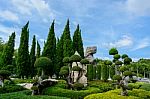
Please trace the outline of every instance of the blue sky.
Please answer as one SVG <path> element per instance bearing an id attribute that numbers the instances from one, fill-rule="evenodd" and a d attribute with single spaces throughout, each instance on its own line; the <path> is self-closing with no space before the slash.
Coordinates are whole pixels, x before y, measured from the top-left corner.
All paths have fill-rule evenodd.
<path id="1" fill-rule="evenodd" d="M 116 47 L 119 51 L 120 55 L 126 53 L 132 58 L 136 60 L 140 58 L 150 58 L 150 4 L 150 0 L 0 0 L 0 36 L 6 41 L 8 40 L 8 36 L 15 30 L 17 36 L 16 39 L 16 48 L 18 47 L 20 39 L 20 34 L 21 28 L 25 25 L 28 20 L 30 21 L 29 30 L 30 28 L 30 43 L 33 36 L 35 34 L 42 47 L 43 45 L 43 41 L 46 39 L 51 22 L 55 19 L 55 31 L 57 38 L 61 35 L 65 25 L 68 18 L 70 19 L 70 24 L 71 34 L 72 36 L 77 24 L 80 24 L 83 39 L 84 47 L 91 46 L 97 46 L 98 48 L 97 52 L 94 56 L 103 59 L 108 59 L 112 57 L 108 55 L 108 50 L 112 47 Z"/>

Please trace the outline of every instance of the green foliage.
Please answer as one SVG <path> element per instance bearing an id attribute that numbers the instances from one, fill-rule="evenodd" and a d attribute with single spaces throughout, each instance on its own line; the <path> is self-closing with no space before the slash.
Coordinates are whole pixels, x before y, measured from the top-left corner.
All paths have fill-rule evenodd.
<path id="1" fill-rule="evenodd" d="M 15 79 L 12 81 L 16 84 L 27 83 L 33 83 L 37 81 L 37 79 Z"/>
<path id="2" fill-rule="evenodd" d="M 132 72 L 130 71 L 126 71 L 122 74 L 125 76 L 132 76 Z"/>
<path id="3" fill-rule="evenodd" d="M 150 84 L 145 84 L 147 83 L 144 84 L 139 88 L 147 91 L 150 91 Z"/>
<path id="4" fill-rule="evenodd" d="M 51 77 L 54 73 L 55 63 L 56 49 L 56 41 L 54 29 L 54 21 L 53 21 L 49 30 L 49 32 L 47 40 L 44 46 L 44 47 L 43 51 L 42 56 L 47 57 L 50 59 L 51 59 L 52 62 L 51 67 L 49 70 L 49 74 Z"/>
<path id="5" fill-rule="evenodd" d="M 4 87 L 0 87 L 0 94 L 5 93 L 15 92 L 24 90 L 26 89 L 21 86 L 17 85 L 5 85 Z"/>
<path id="6" fill-rule="evenodd" d="M 130 99 L 141 99 L 135 96 L 123 96 L 119 95 L 119 91 L 121 90 L 111 90 L 113 91 L 109 91 L 105 93 L 101 93 L 89 95 L 84 98 L 85 99 L 127 99 L 125 98 Z"/>
<path id="7" fill-rule="evenodd" d="M 72 41 L 71 39 L 70 32 L 69 24 L 69 20 L 68 18 L 67 23 L 63 32 L 63 56 L 66 57 L 71 57 L 69 56 L 73 55 Z"/>
<path id="8" fill-rule="evenodd" d="M 36 54 L 36 58 L 39 58 L 40 56 L 41 50 L 39 42 L 37 40 L 37 45 L 36 52 L 37 50 Z"/>
<path id="9" fill-rule="evenodd" d="M 11 74 L 15 73 L 14 70 L 15 72 L 15 67 L 12 65 L 8 65 L 0 69 L 3 70 L 8 70 Z"/>
<path id="10" fill-rule="evenodd" d="M 115 64 L 118 65 L 122 65 L 123 64 L 122 61 L 117 60 L 116 62 L 115 60 Z"/>
<path id="11" fill-rule="evenodd" d="M 17 62 L 17 72 L 20 77 L 24 78 L 25 75 L 28 79 L 29 73 L 30 75 L 29 68 L 30 70 L 29 65 L 30 67 L 29 60 L 29 53 L 28 48 L 29 34 L 29 28 L 28 30 L 29 20 L 27 23 L 22 29 L 20 40 L 20 44 L 18 49 Z"/>
<path id="12" fill-rule="evenodd" d="M 118 58 L 119 60 L 121 56 L 119 54 L 115 54 L 113 57 L 113 58 L 118 60 Z"/>
<path id="13" fill-rule="evenodd" d="M 2 78 L 4 79 L 8 78 L 11 74 L 9 71 L 5 70 L 0 70 L 0 76 L 4 77 Z"/>
<path id="14" fill-rule="evenodd" d="M 122 77 L 119 75 L 114 75 L 113 78 L 113 80 L 118 80 L 118 81 L 122 80 Z"/>
<path id="15" fill-rule="evenodd" d="M 4 46 L 4 50 L 2 54 L 2 59 L 3 65 L 4 67 L 8 65 L 12 65 L 13 61 L 14 48 L 15 44 L 15 32 L 13 32 L 9 38 L 8 43 L 7 41 L 5 48 Z"/>
<path id="16" fill-rule="evenodd" d="M 104 92 L 114 89 L 114 88 L 111 83 L 112 82 L 103 82 L 99 80 L 95 80 L 97 81 L 92 81 L 88 82 L 89 86 L 87 87 L 93 87 L 98 88 L 102 91 L 100 92 Z"/>
<path id="17" fill-rule="evenodd" d="M 46 57 L 41 57 L 37 59 L 36 60 L 34 65 L 36 65 L 34 66 L 44 71 L 44 73 L 49 74 L 51 72 L 49 71 L 53 71 L 50 69 L 52 69 L 51 65 L 52 63 L 50 59 Z"/>
<path id="18" fill-rule="evenodd" d="M 110 60 L 106 60 L 104 63 L 106 64 L 104 65 L 112 65 L 112 62 Z"/>
<path id="19" fill-rule="evenodd" d="M 62 75 L 67 76 L 69 73 L 69 67 L 68 66 L 65 66 L 61 67 L 59 74 L 59 75 L 64 76 Z"/>
<path id="20" fill-rule="evenodd" d="M 129 56 L 127 54 L 123 54 L 122 57 L 123 60 L 125 58 Z"/>
<path id="21" fill-rule="evenodd" d="M 75 90 L 80 90 L 84 88 L 84 85 L 80 83 L 75 83 L 74 82 L 73 87 Z"/>
<path id="22" fill-rule="evenodd" d="M 124 59 L 124 64 L 127 64 L 125 65 L 130 64 L 131 61 L 132 63 L 132 59 L 128 57 L 127 57 L 125 58 Z"/>
<path id="23" fill-rule="evenodd" d="M 78 55 L 73 55 L 70 57 L 70 61 L 73 62 L 80 62 L 82 58 Z"/>
<path id="24" fill-rule="evenodd" d="M 110 76 L 112 79 L 115 74 L 115 64 L 113 64 L 109 67 L 110 71 Z"/>
<path id="25" fill-rule="evenodd" d="M 79 27 L 79 24 L 78 24 L 73 36 L 73 46 L 74 54 L 76 50 L 79 54 L 80 54 L 83 59 L 84 57 L 84 52 L 82 39 L 81 35 L 81 31 Z"/>
<path id="26" fill-rule="evenodd" d="M 70 58 L 68 57 L 64 57 L 63 60 L 64 63 L 70 63 Z"/>
<path id="27" fill-rule="evenodd" d="M 32 77 L 36 75 L 35 70 L 34 64 L 36 59 L 35 52 L 36 45 L 36 41 L 35 34 L 33 37 L 31 49 L 30 54 L 30 70 L 29 68 L 30 72 L 29 70 L 31 77 Z"/>
<path id="28" fill-rule="evenodd" d="M 109 55 L 113 55 L 118 54 L 118 50 L 115 48 L 111 48 L 109 51 Z"/>
<path id="29" fill-rule="evenodd" d="M 56 76 L 58 77 L 59 75 L 60 69 L 63 65 L 63 57 L 64 59 L 63 54 L 63 37 L 62 35 L 59 41 L 59 39 L 57 40 L 56 51 L 56 65 L 54 69 L 55 71 Z"/>
<path id="30" fill-rule="evenodd" d="M 3 99 L 21 99 L 19 98 L 24 99 L 70 99 L 65 97 L 52 96 L 44 95 L 40 95 L 36 96 L 35 94 L 35 96 L 31 96 L 31 91 L 30 90 L 26 90 L 24 91 L 17 92 L 2 94 L 0 94 L 0 98 Z"/>
<path id="31" fill-rule="evenodd" d="M 32 85 L 31 90 L 38 90 L 38 87 L 37 86 L 33 86 Z"/>
<path id="32" fill-rule="evenodd" d="M 93 79 L 96 79 L 96 66 L 93 66 Z"/>
<path id="33" fill-rule="evenodd" d="M 67 97 L 73 99 L 82 99 L 86 96 L 93 93 L 97 93 L 101 91 L 97 88 L 89 88 L 86 90 L 75 91 L 73 90 L 65 89 L 58 87 L 53 86 L 55 87 L 50 87 L 43 90 L 43 94 L 45 95 L 49 95 L 63 97 Z"/>
<path id="34" fill-rule="evenodd" d="M 87 78 L 89 81 L 93 80 L 93 65 L 87 65 Z"/>
<path id="35" fill-rule="evenodd" d="M 108 66 L 104 64 L 103 63 L 101 67 L 102 69 L 102 80 L 107 81 L 107 80 L 109 76 L 108 70 Z"/>
<path id="36" fill-rule="evenodd" d="M 101 65 L 97 65 L 97 76 L 98 80 L 101 80 Z"/>
<path id="37" fill-rule="evenodd" d="M 137 82 L 135 83 L 129 83 L 128 86 L 129 88 L 134 89 L 139 89 L 143 84 L 144 86 L 144 82 Z"/>
<path id="38" fill-rule="evenodd" d="M 118 69 L 122 72 L 123 72 L 127 70 L 128 70 L 127 66 L 122 66 Z"/>
<path id="39" fill-rule="evenodd" d="M 79 62 L 82 64 L 89 64 L 89 63 L 88 59 L 83 59 Z"/>
<path id="40" fill-rule="evenodd" d="M 72 70 L 75 71 L 80 71 L 82 69 L 78 66 L 73 66 Z"/>

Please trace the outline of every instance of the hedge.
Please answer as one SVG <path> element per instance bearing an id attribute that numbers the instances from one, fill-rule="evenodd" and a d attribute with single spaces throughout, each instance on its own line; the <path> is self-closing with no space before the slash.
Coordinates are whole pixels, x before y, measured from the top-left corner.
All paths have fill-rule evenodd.
<path id="1" fill-rule="evenodd" d="M 101 80 L 101 65 L 97 65 L 97 79 L 100 80 Z"/>
<path id="2" fill-rule="evenodd" d="M 101 92 L 101 90 L 97 88 L 90 88 L 86 90 L 77 91 L 66 89 L 65 89 L 58 87 L 50 87 L 43 90 L 43 92 L 44 95 L 49 95 L 53 96 L 66 97 L 73 99 L 82 99 L 86 96 L 90 94 Z"/>
<path id="3" fill-rule="evenodd" d="M 68 99 L 70 98 L 62 97 L 54 96 L 42 95 L 38 96 L 40 95 L 36 96 L 31 96 L 31 91 L 30 90 L 27 90 L 23 91 L 17 92 L 2 94 L 0 94 L 0 99 Z"/>
<path id="4" fill-rule="evenodd" d="M 87 77 L 89 81 L 93 80 L 93 65 L 87 65 Z"/>

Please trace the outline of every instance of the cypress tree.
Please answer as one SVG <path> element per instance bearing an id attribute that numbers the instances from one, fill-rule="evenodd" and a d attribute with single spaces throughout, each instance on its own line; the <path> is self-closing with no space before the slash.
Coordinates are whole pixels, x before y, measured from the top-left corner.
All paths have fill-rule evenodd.
<path id="1" fill-rule="evenodd" d="M 17 64 L 17 71 L 19 76 L 23 78 L 24 78 L 25 75 L 28 79 L 29 73 L 29 68 L 30 70 L 29 65 L 30 67 L 29 60 L 29 53 L 28 48 L 29 34 L 29 28 L 28 30 L 29 20 L 27 23 L 22 29 L 20 40 L 20 44 L 18 49 Z"/>
<path id="2" fill-rule="evenodd" d="M 62 35 L 59 41 L 59 39 L 57 40 L 56 53 L 56 60 L 55 73 L 58 78 L 60 70 L 60 69 L 63 65 L 62 59 L 63 61 L 63 39 Z"/>
<path id="3" fill-rule="evenodd" d="M 40 56 L 41 49 L 40 46 L 39 42 L 37 40 L 37 48 L 36 52 L 37 50 L 36 54 L 36 58 L 39 58 Z"/>
<path id="4" fill-rule="evenodd" d="M 89 64 L 91 65 L 87 65 L 87 78 L 89 81 L 93 80 L 93 65 Z"/>
<path id="5" fill-rule="evenodd" d="M 101 64 L 97 65 L 97 76 L 98 80 L 101 80 Z"/>
<path id="6" fill-rule="evenodd" d="M 3 66 L 12 65 L 14 52 L 15 40 L 15 32 L 13 32 L 9 38 L 8 42 L 7 42 L 2 54 L 2 58 Z"/>
<path id="7" fill-rule="evenodd" d="M 108 66 L 104 64 L 102 64 L 102 78 L 104 81 L 108 81 L 107 80 L 109 76 L 108 71 Z"/>
<path id="8" fill-rule="evenodd" d="M 69 56 L 73 55 L 72 41 L 71 39 L 70 32 L 69 24 L 69 20 L 68 18 L 67 23 L 63 32 L 63 43 L 64 41 L 63 46 L 63 51 L 64 49 L 63 54 L 63 56 L 66 57 L 71 57 Z"/>
<path id="9" fill-rule="evenodd" d="M 42 56 L 49 57 L 47 58 L 51 59 L 52 63 L 51 67 L 52 65 L 51 70 L 49 70 L 49 72 L 50 74 L 48 75 L 52 76 L 54 73 L 55 60 L 56 48 L 56 41 L 54 29 L 54 21 L 53 21 L 49 30 L 49 32 L 47 40 L 45 43 L 44 48 L 42 55 Z"/>
<path id="10" fill-rule="evenodd" d="M 81 35 L 81 31 L 79 27 L 79 24 L 78 24 L 73 36 L 73 48 L 74 52 L 77 51 L 80 55 L 83 59 L 84 57 L 84 52 L 82 39 Z"/>
<path id="11" fill-rule="evenodd" d="M 33 37 L 31 49 L 30 54 L 30 67 L 31 75 L 31 79 L 35 74 L 35 70 L 34 65 L 36 58 L 35 53 L 36 43 L 36 39 L 35 34 Z"/>

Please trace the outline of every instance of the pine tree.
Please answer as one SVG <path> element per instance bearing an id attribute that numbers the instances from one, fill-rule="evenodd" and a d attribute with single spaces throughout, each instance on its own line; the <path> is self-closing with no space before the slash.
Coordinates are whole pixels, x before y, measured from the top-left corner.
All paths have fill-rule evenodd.
<path id="1" fill-rule="evenodd" d="M 28 30 L 29 20 L 27 23 L 22 29 L 20 40 L 20 44 L 18 49 L 17 64 L 17 71 L 19 76 L 23 78 L 24 78 L 25 75 L 28 79 L 28 77 L 30 72 L 29 71 L 30 67 L 29 69 L 30 64 L 28 63 L 30 63 L 29 60 L 29 53 L 28 48 L 29 34 L 29 28 Z"/>
<path id="2" fill-rule="evenodd" d="M 9 38 L 8 42 L 7 42 L 3 52 L 2 55 L 2 60 L 3 66 L 12 65 L 13 59 L 14 50 L 15 42 L 15 32 L 13 32 Z"/>
<path id="3" fill-rule="evenodd" d="M 79 24 L 78 24 L 73 36 L 73 48 L 74 52 L 77 51 L 80 55 L 83 59 L 84 57 L 84 52 L 82 39 L 81 35 L 81 31 L 79 27 Z"/>
<path id="4" fill-rule="evenodd" d="M 36 52 L 37 50 L 36 54 L 36 58 L 39 58 L 40 56 L 41 49 L 40 46 L 39 42 L 37 40 L 37 47 Z"/>
<path id="5" fill-rule="evenodd" d="M 52 69 L 50 70 L 49 71 L 50 74 L 48 75 L 52 76 L 54 73 L 55 60 L 56 48 L 56 41 L 54 29 L 54 20 L 51 25 L 51 28 L 50 28 L 47 40 L 44 46 L 44 49 L 42 55 L 43 56 L 47 57 L 52 60 Z"/>
<path id="6" fill-rule="evenodd" d="M 70 32 L 69 24 L 69 20 L 68 18 L 67 23 L 63 32 L 63 48 L 64 52 L 63 50 L 63 56 L 66 57 L 71 57 L 69 56 L 73 55 L 72 41 L 71 39 Z"/>
<path id="7" fill-rule="evenodd" d="M 31 49 L 30 54 L 30 69 L 31 73 L 30 71 L 31 75 L 31 79 L 35 74 L 35 69 L 34 65 L 36 58 L 35 53 L 36 43 L 36 39 L 35 34 L 33 37 Z"/>
<path id="8" fill-rule="evenodd" d="M 56 53 L 56 60 L 55 73 L 58 78 L 59 75 L 60 69 L 63 65 L 63 61 L 62 63 L 63 57 L 63 37 L 62 35 L 59 41 L 59 39 L 57 40 Z"/>

